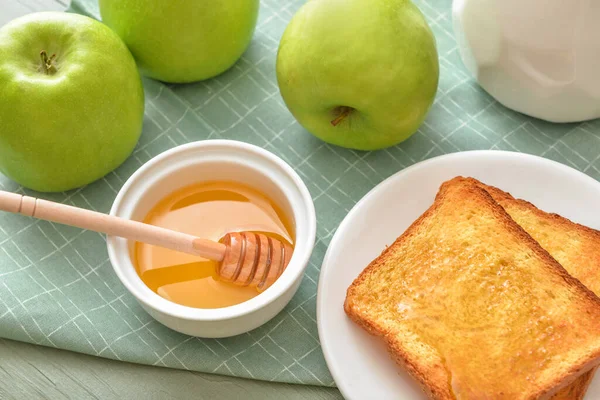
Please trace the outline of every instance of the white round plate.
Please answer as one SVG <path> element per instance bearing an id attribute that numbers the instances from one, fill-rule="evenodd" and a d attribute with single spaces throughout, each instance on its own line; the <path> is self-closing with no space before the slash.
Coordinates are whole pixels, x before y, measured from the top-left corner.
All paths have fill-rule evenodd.
<path id="1" fill-rule="evenodd" d="M 362 270 L 402 233 L 417 218 L 430 206 L 441 183 L 458 175 L 473 177 L 509 192 L 516 197 L 526 199 L 545 211 L 558 213 L 572 220 L 600 230 L 600 183 L 581 172 L 556 162 L 527 154 L 498 151 L 473 151 L 445 155 L 416 164 L 399 172 L 378 185 L 356 204 L 340 225 L 330 244 L 321 269 L 317 302 L 317 315 L 320 340 L 328 366 L 338 387 L 346 399 L 398 399 L 409 400 L 426 398 L 413 380 L 392 361 L 381 341 L 371 336 L 349 320 L 342 309 L 347 289 Z M 586 399 L 600 399 L 600 372 L 589 389 Z"/>

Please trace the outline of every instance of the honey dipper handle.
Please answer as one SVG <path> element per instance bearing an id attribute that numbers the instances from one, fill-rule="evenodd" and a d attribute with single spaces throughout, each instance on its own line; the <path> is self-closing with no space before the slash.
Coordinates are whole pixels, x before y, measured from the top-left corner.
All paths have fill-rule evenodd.
<path id="1" fill-rule="evenodd" d="M 0 210 L 54 222 L 121 237 L 186 253 L 221 262 L 227 249 L 224 244 L 200 238 L 187 234 L 139 222 L 84 209 L 8 192 L 0 191 Z"/>

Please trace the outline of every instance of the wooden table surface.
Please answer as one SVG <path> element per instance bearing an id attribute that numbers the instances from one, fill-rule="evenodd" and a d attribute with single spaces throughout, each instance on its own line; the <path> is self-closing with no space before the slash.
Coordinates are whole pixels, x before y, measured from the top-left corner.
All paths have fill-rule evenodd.
<path id="1" fill-rule="evenodd" d="M 342 397 L 336 389 L 265 382 L 126 363 L 7 340 L 0 339 L 0 400 L 17 399 L 50 399 L 54 400 L 65 399 L 220 399 L 242 398 L 247 399 L 324 400 L 341 399 Z M 68 0 L 0 0 L 0 26 L 19 16 L 38 11 L 55 10 L 63 10 L 68 4 Z"/>

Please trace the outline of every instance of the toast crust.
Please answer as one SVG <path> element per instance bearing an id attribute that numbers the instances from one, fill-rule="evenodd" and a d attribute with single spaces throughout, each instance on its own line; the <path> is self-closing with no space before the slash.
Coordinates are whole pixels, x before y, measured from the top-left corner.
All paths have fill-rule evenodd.
<path id="1" fill-rule="evenodd" d="M 419 333 L 403 331 L 401 336 L 392 330 L 381 321 L 368 314 L 371 304 L 360 301 L 366 291 L 370 290 L 371 276 L 394 261 L 395 252 L 415 239 L 425 227 L 427 221 L 435 217 L 445 202 L 452 202 L 459 208 L 464 199 L 470 199 L 487 211 L 501 226 L 506 234 L 519 242 L 534 255 L 548 274 L 558 277 L 565 290 L 573 295 L 593 318 L 600 317 L 600 299 L 573 277 L 518 225 L 509 216 L 500 205 L 495 202 L 488 192 L 475 184 L 459 177 L 443 184 L 433 205 L 410 226 L 400 237 L 365 268 L 348 289 L 344 307 L 347 314 L 351 319 L 372 334 L 383 337 L 394 359 L 408 371 L 419 383 L 427 395 L 432 399 L 450 400 L 455 399 L 452 371 L 448 366 L 444 356 L 429 343 L 420 339 Z M 590 350 L 582 353 L 568 365 L 559 365 L 560 375 L 549 375 L 541 382 L 532 382 L 527 393 L 522 393 L 520 399 L 546 399 L 588 371 L 600 362 L 600 325 L 593 329 L 599 339 L 590 346 Z M 466 395 L 475 398 L 513 398 L 510 393 L 498 392 L 494 393 L 476 392 L 486 388 L 475 388 Z"/>
<path id="2" fill-rule="evenodd" d="M 595 373 L 598 368 L 597 367 L 585 373 L 578 378 L 570 385 L 562 389 L 551 398 L 553 400 L 580 400 L 584 399 L 586 393 L 593 379 Z"/>
<path id="3" fill-rule="evenodd" d="M 570 238 L 565 236 L 565 240 L 581 242 L 585 247 L 566 251 L 561 255 L 557 249 L 549 251 L 558 262 L 573 276 L 595 293 L 600 295 L 600 231 L 588 227 L 574 222 L 555 213 L 548 213 L 538 208 L 530 202 L 515 198 L 509 193 L 495 187 L 484 184 L 472 178 L 464 178 L 477 184 L 488 192 L 496 202 L 500 204 L 515 221 L 521 226 L 546 250 L 561 246 L 553 246 L 551 240 L 540 233 L 536 229 L 527 219 L 527 214 L 531 215 L 535 221 L 545 225 L 552 226 L 554 230 L 569 233 Z M 574 235 L 577 239 L 573 240 Z"/>

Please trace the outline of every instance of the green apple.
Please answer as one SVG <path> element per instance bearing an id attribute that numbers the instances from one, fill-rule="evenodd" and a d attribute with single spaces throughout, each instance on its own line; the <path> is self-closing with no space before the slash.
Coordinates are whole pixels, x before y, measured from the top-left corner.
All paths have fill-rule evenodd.
<path id="1" fill-rule="evenodd" d="M 128 46 L 135 58 L 143 74 L 165 82 L 180 83 L 204 80 L 220 74 L 231 67 L 241 56 L 250 43 L 256 24 L 260 0 L 99 0 L 102 21 L 115 30 Z"/>
<path id="2" fill-rule="evenodd" d="M 281 94 L 289 110 L 302 126 L 316 136 L 329 143 L 360 150 L 374 150 L 394 145 L 406 139 L 416 131 L 424 119 L 434 99 L 438 83 L 439 69 L 435 38 L 418 8 L 410 0 L 312 0 L 305 4 L 295 15 L 284 32 L 277 55 L 277 77 Z"/>
<path id="3" fill-rule="evenodd" d="M 63 191 L 82 186 L 102 177 L 123 162 L 133 150 L 141 133 L 144 107 L 141 79 L 132 56 L 118 36 L 103 24 L 88 17 L 58 12 L 33 13 L 14 20 L 0 29 L 0 171 L 24 186 L 39 191 Z"/>

